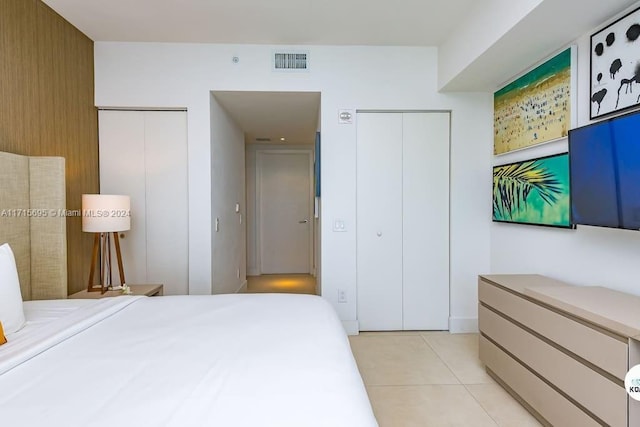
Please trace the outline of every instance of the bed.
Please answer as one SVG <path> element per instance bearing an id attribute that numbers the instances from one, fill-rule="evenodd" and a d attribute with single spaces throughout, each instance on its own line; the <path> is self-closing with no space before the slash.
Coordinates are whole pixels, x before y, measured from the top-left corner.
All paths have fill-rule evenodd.
<path id="1" fill-rule="evenodd" d="M 288 294 L 243 294 L 208 296 L 119 297 L 94 300 L 71 300 L 40 296 L 66 292 L 66 279 L 59 272 L 30 274 L 24 280 L 25 270 L 38 270 L 41 248 L 30 247 L 41 240 L 28 237 L 33 230 L 21 234 L 8 231 L 4 218 L 0 218 L 0 245 L 6 241 L 20 248 L 15 254 L 24 321 L 20 329 L 6 334 L 7 343 L 0 346 L 0 424 L 15 426 L 305 426 L 352 427 L 377 425 L 343 328 L 331 305 L 320 297 Z M 15 158 L 0 153 L 0 182 L 7 157 L 15 163 Z M 0 195 L 0 211 L 5 206 L 7 197 Z M 45 222 L 34 228 L 40 232 L 49 225 Z M 46 277 L 43 284 L 38 277 Z"/>

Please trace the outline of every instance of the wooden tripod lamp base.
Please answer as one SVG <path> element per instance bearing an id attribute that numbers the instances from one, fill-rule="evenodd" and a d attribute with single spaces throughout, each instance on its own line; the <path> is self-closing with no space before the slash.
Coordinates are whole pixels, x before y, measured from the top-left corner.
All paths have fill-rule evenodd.
<path id="1" fill-rule="evenodd" d="M 89 277 L 88 288 L 88 292 L 95 292 L 99 291 L 103 294 L 108 290 L 113 289 L 111 245 L 112 237 L 115 249 L 120 281 L 120 286 L 125 286 L 125 278 L 120 247 L 118 232 L 106 232 L 104 233 L 96 233 L 94 239 L 94 244 L 92 253 L 91 268 Z M 95 279 L 96 265 L 99 272 L 99 279 L 98 283 L 94 283 Z"/>
<path id="2" fill-rule="evenodd" d="M 87 292 L 98 292 L 104 293 L 110 289 L 119 289 L 125 285 L 125 279 L 118 232 L 130 230 L 130 196 L 91 194 L 83 194 L 82 199 L 82 206 L 83 210 L 82 223 L 83 231 L 95 233 Z M 112 241 L 115 248 L 116 259 L 119 272 L 120 284 L 114 287 L 112 273 Z M 95 284 L 96 269 L 99 273 L 99 281 Z"/>

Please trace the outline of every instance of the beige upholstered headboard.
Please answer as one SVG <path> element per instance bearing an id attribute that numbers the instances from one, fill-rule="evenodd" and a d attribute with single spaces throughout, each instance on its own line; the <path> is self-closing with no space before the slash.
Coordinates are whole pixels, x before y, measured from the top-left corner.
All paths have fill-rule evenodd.
<path id="1" fill-rule="evenodd" d="M 48 299 L 59 299 L 67 297 L 67 262 L 66 229 L 65 165 L 64 158 L 56 157 L 32 157 L 0 152 L 0 244 L 9 243 L 15 255 L 23 298 L 25 300 Z"/>

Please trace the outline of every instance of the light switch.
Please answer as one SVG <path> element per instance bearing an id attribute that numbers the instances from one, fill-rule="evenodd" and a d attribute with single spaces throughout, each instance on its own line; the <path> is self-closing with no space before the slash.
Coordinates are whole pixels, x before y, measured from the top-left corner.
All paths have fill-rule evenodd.
<path id="1" fill-rule="evenodd" d="M 235 208 L 235 212 L 238 213 L 240 212 L 240 204 L 238 203 L 236 203 Z"/>
<path id="2" fill-rule="evenodd" d="M 333 231 L 336 232 L 346 232 L 346 226 L 345 221 L 341 220 L 334 220 L 333 227 Z"/>

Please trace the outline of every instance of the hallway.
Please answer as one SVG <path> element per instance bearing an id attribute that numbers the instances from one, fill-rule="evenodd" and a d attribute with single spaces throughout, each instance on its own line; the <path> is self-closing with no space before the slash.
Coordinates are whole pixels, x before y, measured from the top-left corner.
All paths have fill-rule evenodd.
<path id="1" fill-rule="evenodd" d="M 247 276 L 247 293 L 286 293 L 309 294 L 316 295 L 316 280 L 313 276 L 305 274 L 269 274 L 271 275 Z"/>

